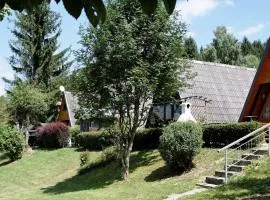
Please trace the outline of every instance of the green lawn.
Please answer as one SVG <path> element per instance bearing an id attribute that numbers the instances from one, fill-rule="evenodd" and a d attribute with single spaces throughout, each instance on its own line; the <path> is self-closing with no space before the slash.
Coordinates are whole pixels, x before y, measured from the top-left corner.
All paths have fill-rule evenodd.
<path id="1" fill-rule="evenodd" d="M 203 200 L 207 199 L 224 200 L 232 200 L 236 199 L 241 200 L 270 200 L 270 157 L 260 162 L 255 163 L 248 167 L 247 168 L 244 173 L 243 176 L 239 176 L 232 179 L 228 184 L 217 189 L 212 189 L 207 191 L 184 199 L 186 200 L 190 199 L 191 200 Z"/>
<path id="2" fill-rule="evenodd" d="M 154 200 L 163 199 L 173 193 L 181 193 L 194 188 L 196 183 L 203 180 L 203 176 L 212 174 L 216 166 L 220 166 L 224 163 L 218 159 L 222 158 L 215 149 L 203 149 L 201 153 L 195 159 L 196 167 L 190 172 L 180 175 L 173 175 L 169 173 L 157 150 L 136 152 L 132 154 L 131 161 L 131 167 L 130 182 L 119 181 L 120 173 L 119 166 L 116 162 L 99 169 L 94 169 L 86 174 L 76 175 L 80 166 L 79 158 L 80 152 L 75 149 L 62 149 L 60 150 L 37 150 L 30 154 L 24 156 L 21 160 L 11 163 L 6 162 L 0 155 L 0 199 L 27 199 L 40 200 L 47 199 L 49 200 L 62 199 L 66 200 L 71 199 L 87 199 L 96 200 L 113 199 L 117 200 L 122 199 L 150 199 Z M 101 154 L 98 152 L 91 152 L 91 156 L 94 158 Z"/>

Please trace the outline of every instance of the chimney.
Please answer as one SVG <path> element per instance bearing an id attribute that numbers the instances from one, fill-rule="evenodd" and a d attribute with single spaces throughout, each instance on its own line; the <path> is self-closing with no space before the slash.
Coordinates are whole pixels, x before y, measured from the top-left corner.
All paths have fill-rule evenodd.
<path id="1" fill-rule="evenodd" d="M 195 118 L 192 116 L 191 111 L 191 103 L 187 102 L 186 102 L 184 103 L 183 103 L 179 106 L 181 106 L 181 114 L 178 119 L 177 122 L 182 122 L 191 121 L 196 122 Z"/>

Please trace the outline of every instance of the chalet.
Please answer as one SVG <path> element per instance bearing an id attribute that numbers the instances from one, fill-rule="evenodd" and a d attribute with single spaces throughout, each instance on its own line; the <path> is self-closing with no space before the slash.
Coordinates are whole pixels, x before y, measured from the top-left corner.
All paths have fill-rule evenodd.
<path id="1" fill-rule="evenodd" d="M 160 118 L 168 120 L 177 120 L 181 114 L 181 103 L 188 101 L 191 105 L 191 112 L 195 119 L 203 123 L 216 123 L 237 122 L 243 108 L 256 72 L 256 69 L 248 68 L 244 67 L 227 65 L 223 64 L 198 61 L 190 61 L 191 69 L 196 75 L 191 84 L 191 88 L 187 88 L 183 91 L 178 91 L 179 99 L 178 103 L 157 104 L 153 104 L 153 110 Z M 59 109 L 59 120 L 64 122 L 72 127 L 76 121 L 74 112 L 77 107 L 78 100 L 70 92 L 64 91 L 61 105 Z M 85 124 L 85 121 L 82 125 L 84 130 L 93 125 L 91 123 Z M 270 75 L 269 77 L 269 84 L 270 82 Z"/>
<path id="2" fill-rule="evenodd" d="M 268 40 L 265 50 L 257 71 L 251 86 L 246 100 L 243 107 L 239 120 L 240 122 L 245 121 L 247 121 L 251 119 L 254 119 L 261 122 L 269 123 L 270 121 L 270 40 Z"/>
<path id="3" fill-rule="evenodd" d="M 63 94 L 61 102 L 59 102 L 57 103 L 58 111 L 58 120 L 62 122 L 71 127 L 75 125 L 76 121 L 75 114 L 75 112 L 78 107 L 78 101 L 77 97 L 70 92 L 66 91 L 63 88 L 62 91 Z"/>

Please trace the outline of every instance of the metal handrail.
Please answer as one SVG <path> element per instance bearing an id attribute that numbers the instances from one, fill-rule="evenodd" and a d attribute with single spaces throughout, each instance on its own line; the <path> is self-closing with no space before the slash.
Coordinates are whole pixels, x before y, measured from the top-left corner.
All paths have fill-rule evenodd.
<path id="1" fill-rule="evenodd" d="M 265 130 L 266 129 L 270 127 L 270 123 L 267 124 L 256 130 L 241 138 L 233 142 L 222 148 L 218 150 L 218 152 L 222 152 L 222 151 L 226 150 L 231 147 L 248 138 L 260 132 Z"/>

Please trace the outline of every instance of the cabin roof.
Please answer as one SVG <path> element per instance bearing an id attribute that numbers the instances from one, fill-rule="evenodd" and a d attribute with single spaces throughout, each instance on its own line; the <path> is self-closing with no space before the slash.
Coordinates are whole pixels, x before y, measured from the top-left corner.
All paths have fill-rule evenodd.
<path id="1" fill-rule="evenodd" d="M 263 85 L 266 84 L 268 88 L 268 92 L 266 91 L 264 92 L 268 93 L 269 92 L 270 74 L 270 39 L 268 39 L 264 53 L 261 60 L 257 71 L 251 86 L 242 111 L 239 121 L 245 121 L 247 120 L 246 116 L 250 115 L 254 115 L 256 108 L 257 105 L 261 99 L 258 99 Z M 260 109 L 256 111 L 257 117 L 261 114 L 262 110 L 259 106 L 258 108 Z"/>
<path id="2" fill-rule="evenodd" d="M 205 119 L 204 122 L 209 123 L 237 122 L 241 113 L 244 104 L 257 69 L 228 65 L 218 63 L 214 63 L 198 61 L 190 61 L 191 69 L 196 75 L 192 83 L 193 87 L 186 89 L 182 92 L 180 92 L 180 98 L 186 98 L 192 96 L 196 96 L 200 98 L 192 98 L 187 100 L 192 103 L 192 109 L 191 111 L 194 116 L 196 120 Z M 201 101 L 205 98 L 207 101 L 211 101 L 209 103 L 205 103 L 205 101 Z"/>
<path id="3" fill-rule="evenodd" d="M 64 94 L 66 105 L 68 112 L 70 123 L 70 125 L 71 127 L 75 125 L 76 121 L 75 114 L 75 112 L 78 107 L 78 98 L 74 95 L 71 94 L 73 93 L 66 91 L 64 91 Z"/>

